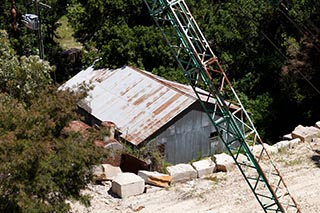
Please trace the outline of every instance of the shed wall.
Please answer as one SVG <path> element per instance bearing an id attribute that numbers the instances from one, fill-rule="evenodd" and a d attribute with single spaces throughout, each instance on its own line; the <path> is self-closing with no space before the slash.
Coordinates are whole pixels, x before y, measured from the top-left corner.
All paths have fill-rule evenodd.
<path id="1" fill-rule="evenodd" d="M 225 151 L 225 147 L 218 137 L 209 137 L 216 131 L 207 114 L 201 110 L 200 106 L 196 103 L 175 118 L 160 129 L 153 135 L 148 138 L 145 142 L 155 140 L 159 146 L 160 144 L 164 150 L 165 161 L 173 164 L 186 163 L 196 159 L 209 156 L 213 154 Z M 80 107 L 78 112 L 84 116 L 87 124 L 100 126 L 101 121 Z M 139 145 L 144 147 L 145 143 Z"/>
<path id="2" fill-rule="evenodd" d="M 178 119 L 170 123 L 169 127 L 167 128 L 155 138 L 158 144 L 164 147 L 165 153 L 165 160 L 168 162 L 173 164 L 190 162 L 190 161 L 204 157 L 210 156 L 212 154 L 217 152 L 221 152 L 222 142 L 219 141 L 218 138 L 214 139 L 210 138 L 210 134 L 216 131 L 210 120 L 207 114 L 193 107 L 190 111 L 183 115 Z"/>

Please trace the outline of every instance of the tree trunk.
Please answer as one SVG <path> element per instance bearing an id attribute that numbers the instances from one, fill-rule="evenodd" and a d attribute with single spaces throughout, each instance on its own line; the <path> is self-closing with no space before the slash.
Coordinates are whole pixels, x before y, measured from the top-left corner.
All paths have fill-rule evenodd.
<path id="1" fill-rule="evenodd" d="M 12 24 L 11 22 L 12 28 L 12 30 L 15 31 L 17 30 L 17 18 L 16 20 L 17 14 L 16 2 L 15 0 L 11 0 L 11 7 L 10 11 L 12 19 Z"/>

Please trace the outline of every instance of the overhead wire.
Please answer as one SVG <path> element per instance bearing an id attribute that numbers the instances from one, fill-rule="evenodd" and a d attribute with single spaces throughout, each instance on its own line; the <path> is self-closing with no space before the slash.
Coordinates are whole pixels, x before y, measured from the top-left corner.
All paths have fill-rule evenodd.
<path id="1" fill-rule="evenodd" d="M 289 61 L 289 59 L 280 49 L 265 33 L 261 30 L 260 29 L 261 34 L 266 38 L 277 51 L 285 60 Z M 304 75 L 299 69 L 298 72 L 307 83 L 320 95 L 320 90 Z M 244 16 L 248 18 L 249 22 L 250 21 L 256 26 L 257 21 L 245 14 L 249 14 L 250 13 L 245 13 L 242 8 L 240 4 L 238 3 L 237 5 L 239 9 L 244 15 Z M 299 31 L 303 33 L 303 32 L 299 26 L 289 17 L 288 16 L 290 22 L 293 22 L 293 24 L 297 25 Z M 237 2 L 237 0 L 236 0 L 236 4 Z M 286 15 L 285 17 L 287 17 Z"/>
<path id="2" fill-rule="evenodd" d="M 303 25 L 306 32 L 307 30 L 307 33 L 305 33 L 302 29 L 289 15 L 285 13 L 282 9 L 279 8 L 276 10 L 280 11 L 280 12 L 288 21 L 292 23 L 294 27 L 296 27 L 301 34 L 306 36 L 309 37 L 311 36 L 313 40 L 315 36 L 313 32 L 310 30 L 308 28 L 304 23 Z M 314 42 L 314 46 L 317 51 L 320 52 L 320 47 L 315 43 Z M 286 10 L 288 11 L 288 9 L 283 3 L 279 4 Z"/>

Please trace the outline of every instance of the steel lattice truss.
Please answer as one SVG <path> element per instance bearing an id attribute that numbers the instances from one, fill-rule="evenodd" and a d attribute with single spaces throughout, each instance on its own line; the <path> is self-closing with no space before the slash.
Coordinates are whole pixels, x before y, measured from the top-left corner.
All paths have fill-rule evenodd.
<path id="1" fill-rule="evenodd" d="M 187 6 L 183 0 L 144 0 L 147 6 L 151 15 L 163 34 L 165 39 L 169 45 L 174 56 L 202 104 L 202 106 L 209 116 L 219 136 L 234 159 L 237 165 L 261 206 L 265 212 L 301 212 L 296 202 L 289 192 L 287 187 L 283 179 L 267 151 L 247 112 L 244 108 L 231 84 L 204 36 L 198 26 Z M 208 105 L 201 101 L 200 96 L 206 96 L 207 100 L 215 100 L 214 107 L 208 109 Z M 198 88 L 203 88 L 210 92 L 208 94 L 201 93 Z M 260 149 L 253 150 L 253 145 L 259 145 Z M 240 158 L 242 152 L 246 155 L 246 159 Z M 216 115 L 221 116 L 218 120 Z"/>

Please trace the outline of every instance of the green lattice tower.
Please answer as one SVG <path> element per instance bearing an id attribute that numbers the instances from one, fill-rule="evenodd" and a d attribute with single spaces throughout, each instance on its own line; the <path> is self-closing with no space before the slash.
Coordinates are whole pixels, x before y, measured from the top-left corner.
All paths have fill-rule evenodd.
<path id="1" fill-rule="evenodd" d="M 267 151 L 247 112 L 244 108 L 231 84 L 204 36 L 198 26 L 187 6 L 183 0 L 144 0 L 152 17 L 163 34 L 165 39 L 170 47 L 176 60 L 184 72 L 186 77 L 202 104 L 202 106 L 208 115 L 220 138 L 233 158 L 255 196 L 265 212 L 301 212 L 296 202 L 289 192 L 287 187 L 283 179 Z M 204 96 L 208 102 L 214 101 L 214 107 L 208 108 L 203 98 Z M 202 92 L 197 88 L 205 88 L 209 93 Z M 245 153 L 246 159 L 242 157 L 241 153 Z M 256 145 L 254 151 L 252 145 Z"/>

